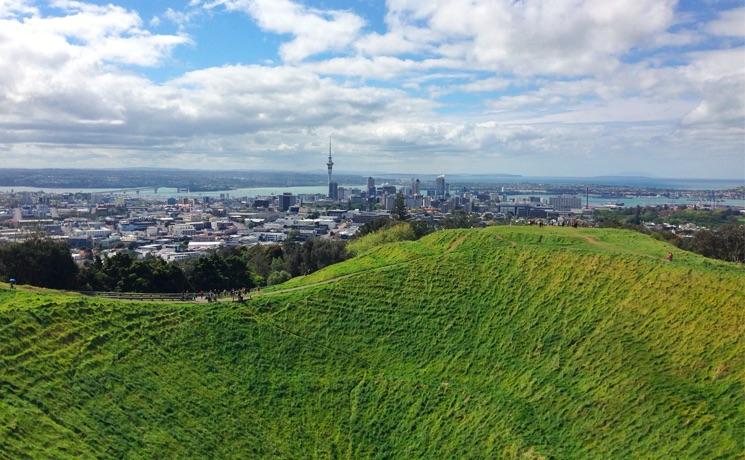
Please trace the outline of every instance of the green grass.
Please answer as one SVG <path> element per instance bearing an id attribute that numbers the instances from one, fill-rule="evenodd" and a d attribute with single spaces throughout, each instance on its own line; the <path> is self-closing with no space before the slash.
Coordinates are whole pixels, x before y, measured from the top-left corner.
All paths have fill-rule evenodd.
<path id="1" fill-rule="evenodd" d="M 534 458 L 744 458 L 745 437 L 745 268 L 692 254 L 629 231 L 505 226 L 437 232 L 420 240 L 370 245 L 350 260 L 266 291 L 246 305 L 109 301 L 38 289 L 0 290 L 0 457 L 31 457 Z M 669 250 L 674 253 L 673 263 L 663 259 Z"/>

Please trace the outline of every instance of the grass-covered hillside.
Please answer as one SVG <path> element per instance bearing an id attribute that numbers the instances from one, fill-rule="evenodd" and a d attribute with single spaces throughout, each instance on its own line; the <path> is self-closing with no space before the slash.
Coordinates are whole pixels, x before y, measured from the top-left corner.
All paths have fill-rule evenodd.
<path id="1" fill-rule="evenodd" d="M 488 229 L 441 231 L 418 240 L 390 243 L 364 249 L 357 257 L 263 292 L 246 305 L 141 303 L 91 299 L 63 293 L 30 289 L 0 290 L 0 457 L 257 458 L 621 458 L 742 458 L 745 453 L 745 268 L 683 252 L 640 234 L 625 231 L 493 226 Z M 663 259 L 669 250 L 675 254 L 672 263 Z"/>

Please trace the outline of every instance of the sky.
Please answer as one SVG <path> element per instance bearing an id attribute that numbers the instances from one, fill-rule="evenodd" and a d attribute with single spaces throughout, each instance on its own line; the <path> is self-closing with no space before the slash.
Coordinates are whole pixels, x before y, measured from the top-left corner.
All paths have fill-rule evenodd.
<path id="1" fill-rule="evenodd" d="M 109 2 L 0 0 L 0 167 L 166 167 L 190 169 L 324 171 L 330 139 L 337 171 L 356 172 L 521 174 L 535 176 L 643 175 L 656 177 L 741 178 L 745 184 L 745 2 L 704 0 L 278 0 L 113 0 Z"/>

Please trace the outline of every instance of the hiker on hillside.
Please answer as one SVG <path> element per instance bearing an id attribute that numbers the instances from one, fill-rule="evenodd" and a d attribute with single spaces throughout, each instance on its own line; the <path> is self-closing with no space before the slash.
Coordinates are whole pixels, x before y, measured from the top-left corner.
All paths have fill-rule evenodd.
<path id="1" fill-rule="evenodd" d="M 668 255 L 667 253 L 666 259 L 670 262 L 672 262 L 673 258 L 673 254 L 672 252 L 668 252 Z"/>
<path id="2" fill-rule="evenodd" d="M 10 287 L 11 289 L 15 289 L 16 280 L 15 278 L 11 278 L 9 279 Z"/>

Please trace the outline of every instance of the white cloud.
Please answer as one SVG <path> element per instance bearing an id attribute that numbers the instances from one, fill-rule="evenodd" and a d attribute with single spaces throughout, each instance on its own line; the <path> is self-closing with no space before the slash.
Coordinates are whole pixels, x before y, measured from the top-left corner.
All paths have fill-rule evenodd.
<path id="1" fill-rule="evenodd" d="M 34 7 L 32 1 L 26 0 L 0 0 L 0 19 L 21 16 L 38 14 L 38 8 Z"/>
<path id="2" fill-rule="evenodd" d="M 186 37 L 175 35 L 156 35 L 144 30 L 138 14 L 114 6 L 92 7 L 67 2 L 65 16 L 0 20 L 0 145 L 27 148 L 41 153 L 41 144 L 50 155 L 67 155 L 72 146 L 82 152 L 108 152 L 99 157 L 103 162 L 139 151 L 141 159 L 165 161 L 165 156 L 150 157 L 146 152 L 157 150 L 179 151 L 185 154 L 200 145 L 218 152 L 224 148 L 234 152 L 253 146 L 270 153 L 275 145 L 303 145 L 318 136 L 315 130 L 329 132 L 356 123 L 369 123 L 393 113 L 429 112 L 432 103 L 410 97 L 401 90 L 347 86 L 300 67 L 244 65 L 207 68 L 186 73 L 175 79 L 159 84 L 123 69 L 120 65 L 159 65 L 172 48 L 188 41 Z M 245 139 L 247 135 L 272 140 L 261 143 Z M 300 137 L 296 142 L 278 142 L 289 136 Z M 82 160 L 86 155 L 71 155 Z"/>
<path id="3" fill-rule="evenodd" d="M 706 30 L 711 33 L 717 35 L 733 37 L 745 37 L 745 5 L 744 7 L 736 8 L 722 12 L 718 19 L 713 21 L 707 25 Z"/>
<path id="4" fill-rule="evenodd" d="M 197 14 L 198 14 L 199 10 L 195 9 L 189 9 L 182 11 L 175 10 L 171 8 L 167 8 L 165 12 L 163 13 L 163 17 L 178 26 L 179 30 L 183 30 L 187 26 L 188 26 Z"/>
<path id="5" fill-rule="evenodd" d="M 262 29 L 275 33 L 293 35 L 293 40 L 282 44 L 280 51 L 283 60 L 290 62 L 297 62 L 313 55 L 328 51 L 340 51 L 349 46 L 357 37 L 364 24 L 364 20 L 353 12 L 338 10 L 319 10 L 309 8 L 289 0 L 218 0 L 206 4 L 207 9 L 221 5 L 230 10 L 242 11 L 251 16 Z"/>
<path id="6" fill-rule="evenodd" d="M 685 68 L 686 74 L 691 80 L 702 82 L 717 80 L 725 77 L 741 75 L 745 77 L 745 47 L 737 47 L 739 48 L 721 49 L 689 53 L 688 57 L 690 64 Z"/>
<path id="7" fill-rule="evenodd" d="M 166 11 L 161 17 L 185 26 L 197 12 L 218 8 L 247 14 L 264 30 L 281 36 L 280 63 L 229 65 L 192 70 L 159 84 L 141 74 L 142 68 L 166 65 L 173 49 L 192 42 L 186 34 L 156 34 L 148 30 L 137 12 L 120 7 L 59 0 L 51 4 L 53 16 L 42 15 L 30 2 L 0 0 L 0 154 L 22 165 L 170 165 L 213 168 L 322 168 L 325 138 L 333 132 L 340 168 L 429 172 L 454 171 L 492 171 L 531 174 L 606 174 L 614 169 L 676 168 L 678 174 L 695 175 L 704 157 L 715 175 L 731 175 L 732 168 L 720 165 L 745 163 L 745 48 L 729 48 L 738 9 L 729 11 L 707 26 L 679 25 L 672 1 L 641 0 L 632 2 L 564 0 L 518 2 L 503 0 L 389 0 L 385 31 L 365 32 L 365 20 L 349 11 L 315 9 L 290 0 L 191 0 L 185 11 Z M 689 53 L 673 52 L 669 49 L 713 38 L 711 34 L 727 35 L 720 47 Z"/>
<path id="8" fill-rule="evenodd" d="M 445 59 L 429 59 L 419 60 L 385 56 L 369 58 L 360 56 L 353 56 L 349 57 L 335 57 L 320 61 L 304 64 L 304 67 L 322 74 L 379 79 L 391 79 L 411 72 L 425 72 L 438 69 L 455 69 L 465 66 L 461 61 Z"/>
<path id="9" fill-rule="evenodd" d="M 365 55 L 377 56 L 384 55 L 397 55 L 420 52 L 426 45 L 416 41 L 412 40 L 404 34 L 399 34 L 391 33 L 385 34 L 371 33 L 361 38 L 355 42 L 354 46 L 356 50 Z"/>
<path id="10" fill-rule="evenodd" d="M 745 141 L 745 78 L 732 76 L 704 84 L 702 101 L 681 120 L 685 126 L 698 126 L 702 125 L 724 127 L 728 127 L 732 129 L 739 129 Z M 742 152 L 745 156 L 745 147 Z"/>
<path id="11" fill-rule="evenodd" d="M 3 57 L 7 59 L 0 63 L 10 71 L 25 66 L 25 61 L 29 61 L 29 68 L 39 59 L 50 59 L 83 65 L 92 65 L 106 61 L 146 66 L 156 65 L 166 58 L 173 47 L 189 42 L 189 38 L 182 35 L 154 35 L 143 28 L 141 19 L 137 13 L 114 5 L 98 6 L 66 1 L 54 3 L 56 7 L 64 9 L 66 14 L 62 16 L 44 17 L 37 15 L 23 20 L 11 19 L 1 20 L 0 35 L 4 39 L 0 45 L 0 52 L 6 53 Z"/>
<path id="12" fill-rule="evenodd" d="M 637 0 L 632 2 L 567 0 L 516 2 L 504 0 L 389 0 L 387 20 L 391 29 L 389 35 L 368 35 L 358 47 L 367 52 L 405 52 L 412 48 L 435 47 L 435 53 L 454 59 L 462 59 L 473 65 L 494 70 L 506 70 L 521 74 L 553 74 L 574 75 L 591 74 L 612 69 L 623 54 L 660 34 L 664 34 L 674 19 L 674 0 Z M 423 30 L 418 43 L 412 41 L 406 31 L 412 29 Z"/>
<path id="13" fill-rule="evenodd" d="M 456 89 L 467 92 L 488 92 L 502 90 L 508 87 L 512 84 L 513 80 L 499 77 L 492 77 L 474 81 L 458 86 Z"/>

